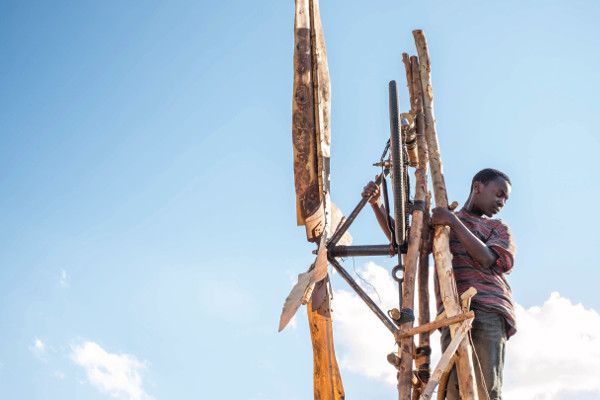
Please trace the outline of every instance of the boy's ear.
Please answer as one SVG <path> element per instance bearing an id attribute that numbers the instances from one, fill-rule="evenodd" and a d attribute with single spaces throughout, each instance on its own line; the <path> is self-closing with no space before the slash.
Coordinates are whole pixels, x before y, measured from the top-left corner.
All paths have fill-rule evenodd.
<path id="1" fill-rule="evenodd" d="M 481 182 L 477 181 L 473 183 L 473 191 L 475 194 L 479 194 L 481 189 Z"/>

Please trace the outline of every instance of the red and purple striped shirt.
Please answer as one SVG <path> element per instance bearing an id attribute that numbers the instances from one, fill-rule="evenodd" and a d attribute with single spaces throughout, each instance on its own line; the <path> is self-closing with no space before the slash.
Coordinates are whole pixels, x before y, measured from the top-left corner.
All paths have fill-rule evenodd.
<path id="1" fill-rule="evenodd" d="M 462 209 L 456 214 L 466 227 L 499 257 L 491 267 L 483 267 L 467 253 L 465 248 L 456 236 L 451 231 L 450 240 L 450 249 L 453 256 L 452 262 L 458 291 L 460 295 L 472 286 L 477 289 L 477 293 L 472 300 L 472 308 L 490 312 L 496 312 L 504 316 L 506 323 L 506 329 L 507 337 L 512 336 L 516 331 L 515 313 L 512 298 L 511 289 L 506 279 L 506 275 L 510 272 L 513 266 L 516 249 L 510 230 L 501 220 L 480 217 Z"/>

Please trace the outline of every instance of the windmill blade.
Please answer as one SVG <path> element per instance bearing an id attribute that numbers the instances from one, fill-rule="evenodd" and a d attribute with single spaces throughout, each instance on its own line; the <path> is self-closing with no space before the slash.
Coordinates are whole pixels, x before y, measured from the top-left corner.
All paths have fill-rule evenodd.
<path id="1" fill-rule="evenodd" d="M 279 333 L 283 330 L 296 313 L 300 306 L 307 303 L 310 299 L 315 284 L 323 279 L 327 276 L 328 271 L 327 252 L 326 245 L 328 238 L 326 232 L 321 237 L 317 254 L 315 261 L 307 271 L 298 275 L 297 283 L 293 287 L 285 301 L 280 318 L 279 329 Z M 343 214 L 335 204 L 331 202 L 332 214 L 332 225 L 336 230 L 341 224 L 344 218 Z M 341 245 L 350 245 L 352 242 L 352 237 L 347 231 L 342 237 L 338 243 Z"/>
<path id="2" fill-rule="evenodd" d="M 331 234 L 332 220 L 332 210 L 330 198 L 330 84 L 325 45 L 320 16 L 318 0 L 295 0 L 294 53 L 294 78 L 292 105 L 292 139 L 294 154 L 294 178 L 296 197 L 296 213 L 298 225 L 305 225 L 307 241 L 320 243 L 316 259 L 312 269 L 298 276 L 298 282 L 286 300 L 280 321 L 279 331 L 283 329 L 296 312 L 303 299 L 307 301 L 309 323 L 313 348 L 314 398 L 340 400 L 345 397 L 333 346 L 332 323 L 329 307 L 329 295 L 324 296 L 319 305 L 313 304 L 314 299 L 310 294 L 316 282 L 327 277 L 327 256 L 326 243 Z"/>
<path id="3" fill-rule="evenodd" d="M 335 203 L 331 202 L 331 211 L 332 217 L 330 237 L 332 236 L 334 232 L 338 229 L 343 222 L 345 218 L 341 210 L 337 207 Z M 352 244 L 353 238 L 347 230 L 337 243 L 339 245 L 348 246 Z"/>
<path id="4" fill-rule="evenodd" d="M 311 284 L 311 272 L 307 271 L 298 275 L 298 280 L 291 290 L 284 303 L 282 312 L 280 318 L 278 332 L 282 331 L 293 317 L 302 303 L 302 300 L 307 289 Z"/>
<path id="5" fill-rule="evenodd" d="M 284 303 L 280 318 L 279 329 L 279 333 L 283 330 L 297 311 L 301 304 L 306 304 L 309 300 L 315 283 L 323 279 L 327 276 L 327 268 L 328 264 L 327 260 L 326 239 L 326 235 L 322 235 L 322 237 L 316 259 L 307 272 L 299 274 L 297 282 L 292 288 Z"/>

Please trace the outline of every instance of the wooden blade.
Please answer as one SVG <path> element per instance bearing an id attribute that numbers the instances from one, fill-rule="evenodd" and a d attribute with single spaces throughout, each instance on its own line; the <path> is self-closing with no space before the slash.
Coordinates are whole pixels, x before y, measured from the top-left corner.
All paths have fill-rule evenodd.
<path id="1" fill-rule="evenodd" d="M 331 215 L 329 195 L 330 179 L 330 129 L 329 124 L 330 116 L 330 85 L 325 46 L 317 0 L 296 0 L 294 66 L 294 82 L 292 104 L 292 132 L 294 155 L 294 170 L 297 216 L 297 225 L 305 225 L 308 241 L 316 241 L 322 232 L 329 229 Z"/>

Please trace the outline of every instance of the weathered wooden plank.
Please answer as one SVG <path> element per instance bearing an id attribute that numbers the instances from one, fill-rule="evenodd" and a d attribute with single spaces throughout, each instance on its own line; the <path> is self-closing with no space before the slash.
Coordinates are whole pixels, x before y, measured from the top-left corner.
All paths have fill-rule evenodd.
<path id="1" fill-rule="evenodd" d="M 321 204 L 321 198 L 318 173 L 317 146 L 315 134 L 315 116 L 313 70 L 313 58 L 311 41 L 310 0 L 295 0 L 294 52 L 293 63 L 294 67 L 292 109 L 292 139 L 294 154 L 294 171 L 298 225 L 305 225 L 308 218 L 320 222 L 319 212 Z"/>

